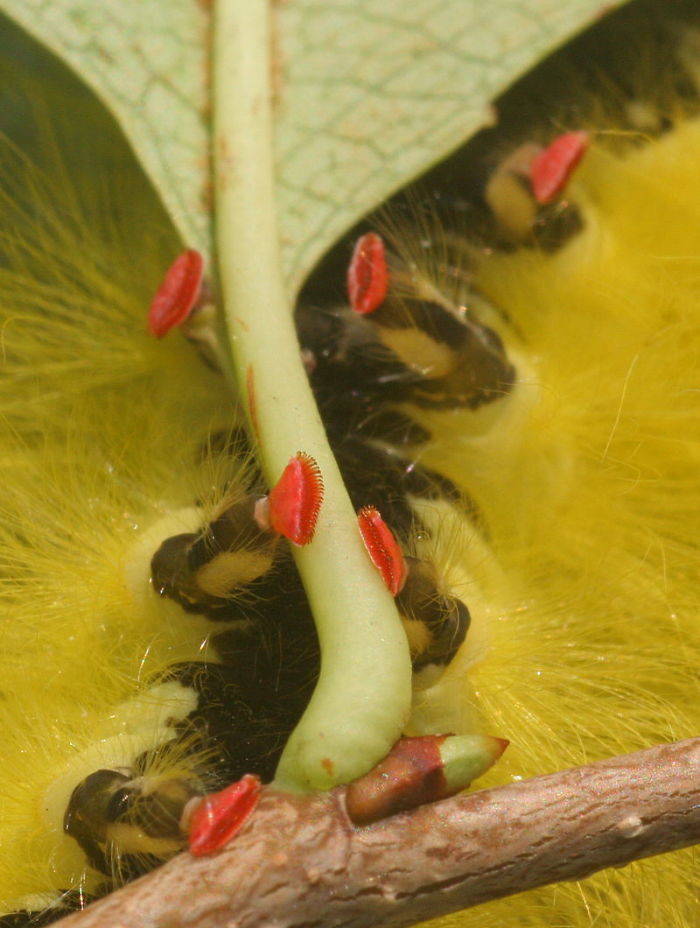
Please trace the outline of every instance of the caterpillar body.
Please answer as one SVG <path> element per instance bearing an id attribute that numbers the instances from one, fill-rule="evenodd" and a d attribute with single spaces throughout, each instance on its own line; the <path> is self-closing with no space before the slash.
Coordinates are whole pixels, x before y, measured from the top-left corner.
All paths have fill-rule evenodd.
<path id="1" fill-rule="evenodd" d="M 249 445 L 220 377 L 182 338 L 156 344 L 145 328 L 148 288 L 130 290 L 131 245 L 103 229 L 100 217 L 111 208 L 101 193 L 77 207 L 19 152 L 4 143 L 11 181 L 21 180 L 31 200 L 14 202 L 4 242 L 7 265 L 3 270 L 2 459 L 4 483 L 0 537 L 3 631 L 3 830 L 0 845 L 0 917 L 7 926 L 51 919 L 153 866 L 185 845 L 183 822 L 190 801 L 251 771 L 270 781 L 288 735 L 301 715 L 318 676 L 318 648 L 307 600 L 287 549 L 255 521 L 255 501 L 266 492 Z M 450 659 L 463 635 L 468 615 L 444 589 L 436 608 L 437 580 L 424 556 L 401 601 L 414 630 L 416 663 L 433 665 Z M 455 626 L 445 650 L 416 634 L 425 610 Z M 411 508 L 401 491 L 380 498 L 387 517 L 409 535 Z M 416 496 L 435 495 L 430 476 L 419 469 L 410 478 Z M 392 465 L 380 465 L 385 489 L 391 486 Z M 358 506 L 376 497 L 358 488 Z M 29 278 L 27 269 L 36 253 L 43 257 Z M 85 265 L 73 270 L 70 258 L 80 253 Z M 126 168 L 123 189 L 136 184 Z M 346 466 L 357 471 L 360 462 L 349 455 Z M 76 209 L 76 223 L 60 223 Z"/>
<path id="2" fill-rule="evenodd" d="M 680 3 L 670 20 L 648 27 L 668 60 L 652 96 L 617 90 L 607 108 L 564 100 L 474 142 L 338 245 L 306 286 L 297 310 L 299 338 L 325 423 L 354 504 L 378 508 L 409 560 L 408 580 L 398 599 L 417 673 L 409 734 L 495 730 L 513 743 L 485 783 L 505 782 L 696 733 L 697 717 L 698 303 L 700 186 L 693 154 L 699 142 L 697 12 Z M 145 333 L 145 306 L 172 244 L 144 257 L 144 274 L 133 272 L 132 248 L 95 234 L 109 205 L 96 196 L 91 213 L 69 206 L 10 148 L 9 166 L 51 221 L 44 227 L 5 189 L 14 231 L 3 239 L 4 360 L 0 393 L 5 491 L 0 539 L 4 658 L 0 911 L 7 926 L 53 917 L 155 864 L 182 846 L 181 818 L 190 799 L 251 771 L 271 779 L 282 747 L 313 689 L 319 654 L 307 601 L 286 547 L 251 519 L 253 501 L 266 491 L 219 377 L 177 336 L 157 344 Z M 454 917 L 460 924 L 657 926 L 693 924 L 692 852 L 682 852 L 570 886 L 545 889 Z M 523 145 L 542 146 L 563 129 L 587 129 L 594 141 L 562 197 L 538 206 L 522 173 Z M 380 230 L 388 252 L 389 292 L 376 312 L 360 318 L 349 309 L 344 276 L 359 231 Z M 575 69 L 594 36 L 502 103 L 505 116 L 552 82 L 552 68 Z M 613 16 L 614 43 L 639 21 Z"/>
<path id="3" fill-rule="evenodd" d="M 669 20 L 651 3 L 615 16 L 501 101 L 504 124 L 482 136 L 358 228 L 326 258 L 324 274 L 308 283 L 297 314 L 300 342 L 317 359 L 310 376 L 337 447 L 349 439 L 383 446 L 448 478 L 471 502 L 470 528 L 448 547 L 459 550 L 463 595 L 472 616 L 466 642 L 439 681 L 415 692 L 413 731 L 431 732 L 436 722 L 461 731 L 479 718 L 486 729 L 519 736 L 485 781 L 496 783 L 695 733 L 698 728 L 697 473 L 698 175 L 693 156 L 698 140 L 697 9 L 675 4 Z M 567 887 L 545 890 L 448 919 L 458 924 L 691 925 L 696 916 L 691 851 Z M 337 285 L 359 234 L 381 231 L 388 255 L 389 287 L 380 315 L 353 316 Z M 562 197 L 539 206 L 521 166 L 560 132 L 586 129 L 593 142 Z M 451 340 L 443 320 L 480 331 L 483 354 L 463 370 L 459 356 L 468 336 Z M 604 74 L 598 48 L 608 42 L 618 58 Z M 412 323 L 413 342 L 394 339 L 398 318 Z M 475 370 L 492 372 L 471 391 L 468 376 Z"/>

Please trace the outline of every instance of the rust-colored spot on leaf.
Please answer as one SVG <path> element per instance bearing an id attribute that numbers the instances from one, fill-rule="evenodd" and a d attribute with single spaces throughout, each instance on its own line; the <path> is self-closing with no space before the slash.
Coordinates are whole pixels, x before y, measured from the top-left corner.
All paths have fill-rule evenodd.
<path id="1" fill-rule="evenodd" d="M 256 438 L 259 440 L 259 425 L 257 413 L 257 408 L 254 371 L 252 365 L 248 365 L 246 372 L 246 389 L 248 405 L 248 409 L 251 426 Z"/>
<path id="2" fill-rule="evenodd" d="M 365 506 L 358 514 L 358 522 L 363 541 L 374 566 L 378 569 L 387 587 L 393 596 L 397 596 L 404 586 L 407 575 L 407 566 L 402 552 L 393 534 L 382 518 L 378 510 L 371 506 Z"/>
<path id="3" fill-rule="evenodd" d="M 321 765 L 326 771 L 331 778 L 334 772 L 334 766 L 333 762 L 330 758 L 326 757 L 321 760 Z"/>
<path id="4" fill-rule="evenodd" d="M 247 774 L 241 779 L 223 790 L 205 796 L 192 813 L 189 826 L 189 850 L 195 856 L 205 856 L 213 853 L 225 846 L 236 834 L 250 815 L 259 801 L 261 782 L 257 776 Z"/>
<path id="5" fill-rule="evenodd" d="M 548 147 L 534 157 L 530 169 L 530 178 L 535 199 L 541 204 L 550 203 L 562 192 L 590 144 L 590 137 L 586 131 L 575 131 L 560 135 L 552 141 Z"/>
<path id="6" fill-rule="evenodd" d="M 189 248 L 178 256 L 169 268 L 151 303 L 148 316 L 148 324 L 151 334 L 158 338 L 162 338 L 173 328 L 180 325 L 187 319 L 198 300 L 202 286 L 204 259 L 200 252 Z"/>
<path id="7" fill-rule="evenodd" d="M 306 545 L 312 540 L 324 493 L 323 482 L 319 467 L 313 457 L 300 451 L 289 462 L 275 486 L 269 494 L 269 509 L 270 523 L 274 531 L 300 546 Z"/>
<path id="8" fill-rule="evenodd" d="M 366 233 L 357 240 L 347 273 L 347 284 L 350 303 L 353 310 L 360 314 L 368 314 L 374 312 L 383 302 L 386 296 L 389 278 L 383 239 L 377 233 Z"/>

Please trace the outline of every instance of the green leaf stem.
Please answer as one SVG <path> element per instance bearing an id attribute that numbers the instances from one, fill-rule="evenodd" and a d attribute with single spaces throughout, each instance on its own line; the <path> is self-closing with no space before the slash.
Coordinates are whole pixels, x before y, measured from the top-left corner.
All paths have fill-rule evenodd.
<path id="1" fill-rule="evenodd" d="M 301 360 L 280 269 L 274 193 L 270 67 L 259 49 L 268 47 L 269 15 L 267 0 L 216 0 L 214 54 L 215 124 L 214 134 L 218 255 L 225 310 L 238 382 L 246 385 L 245 398 L 252 432 L 258 439 L 262 465 L 271 486 L 298 449 L 312 455 L 320 466 L 326 491 L 313 542 L 294 553 L 314 614 L 321 646 L 321 676 L 309 706 L 286 746 L 277 774 L 278 785 L 296 789 L 325 788 L 359 777 L 384 756 L 403 731 L 411 706 L 411 666 L 407 643 L 394 602 L 367 556 L 358 528 L 357 519 L 325 435 Z"/>

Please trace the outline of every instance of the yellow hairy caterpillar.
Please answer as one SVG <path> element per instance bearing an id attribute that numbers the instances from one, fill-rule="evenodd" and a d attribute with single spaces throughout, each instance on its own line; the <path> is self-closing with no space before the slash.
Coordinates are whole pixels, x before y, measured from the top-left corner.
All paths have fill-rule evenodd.
<path id="1" fill-rule="evenodd" d="M 589 103 L 553 101 L 550 125 L 540 102 L 530 127 L 517 124 L 474 144 L 477 169 L 459 155 L 424 179 L 417 194 L 401 197 L 374 221 L 385 237 L 390 278 L 389 295 L 376 317 L 353 318 L 339 301 L 337 285 L 311 281 L 298 316 L 302 343 L 317 355 L 316 390 L 340 449 L 348 439 L 342 423 L 350 421 L 372 448 L 387 443 L 451 480 L 468 495 L 478 516 L 469 527 L 434 507 L 430 517 L 460 536 L 447 542 L 451 555 L 459 549 L 458 582 L 472 619 L 465 644 L 440 680 L 416 693 L 413 722 L 417 733 L 433 731 L 438 723 L 460 731 L 476 724 L 512 739 L 510 749 L 482 782 L 498 784 L 698 732 L 698 437 L 698 232 L 700 185 L 694 154 L 699 138 L 697 33 L 673 24 L 678 56 L 665 45 L 650 89 L 625 55 L 636 97 L 597 77 L 609 100 Z M 539 891 L 448 919 L 456 924 L 691 925 L 696 917 L 692 850 L 569 886 Z M 539 209 L 512 156 L 528 143 L 536 147 L 565 129 L 587 129 L 594 141 L 566 190 L 553 204 Z M 488 398 L 485 376 L 474 385 L 454 360 L 465 341 L 451 343 L 448 322 L 455 318 L 494 331 L 502 345 L 471 353 L 471 369 L 495 371 Z M 489 168 L 471 200 L 468 192 L 490 143 Z M 348 242 L 327 260 L 327 275 L 338 276 L 339 252 L 350 255 Z M 549 71 L 534 89 L 557 84 Z M 341 397 L 327 385 L 335 380 L 346 384 Z M 558 72 L 573 73 L 570 60 Z"/>
<path id="2" fill-rule="evenodd" d="M 698 367 L 700 342 L 698 280 L 700 189 L 692 154 L 700 140 L 700 123 L 679 125 L 652 145 L 619 155 L 594 145 L 570 189 L 585 222 L 583 231 L 553 257 L 526 249 L 478 262 L 476 280 L 480 291 L 509 314 L 517 354 L 524 348 L 521 382 L 504 404 L 501 423 L 465 426 L 431 420 L 435 444 L 425 455 L 456 480 L 469 474 L 469 487 L 491 530 L 491 544 L 507 578 L 494 587 L 476 568 L 472 575 L 480 593 L 487 589 L 484 621 L 491 637 L 488 656 L 466 647 L 437 688 L 454 686 L 461 670 L 477 691 L 473 704 L 503 733 L 520 732 L 492 776 L 494 783 L 637 748 L 645 744 L 693 735 L 698 729 L 698 509 Z M 693 886 L 694 852 L 687 851 L 619 873 L 604 873 L 582 885 L 538 893 L 542 923 L 578 924 L 584 909 L 600 924 L 691 925 L 698 911 Z M 524 899 L 491 907 L 499 923 L 523 923 L 537 903 Z"/>
<path id="3" fill-rule="evenodd" d="M 234 406 L 220 376 L 180 337 L 160 344 L 148 333 L 145 310 L 173 250 L 173 237 L 150 199 L 150 212 L 122 208 L 144 196 L 143 181 L 124 157 L 108 175 L 72 177 L 41 121 L 43 164 L 34 165 L 20 149 L 3 139 L 1 266 L 2 360 L 0 382 L 0 466 L 6 491 L 0 504 L 0 552 L 3 664 L 0 868 L 0 920 L 7 925 L 51 919 L 151 867 L 184 846 L 181 818 L 190 799 L 227 783 L 251 769 L 269 779 L 287 735 L 302 710 L 317 667 L 313 629 L 289 558 L 272 539 L 257 547 L 245 514 L 248 502 L 263 491 L 249 451 L 241 444 Z M 161 553 L 172 539 L 183 539 L 188 566 L 184 573 Z M 198 601 L 179 603 L 176 593 L 193 594 Z M 156 561 L 161 574 L 162 589 L 155 587 Z"/>
<path id="4" fill-rule="evenodd" d="M 694 157 L 700 126 L 679 107 L 662 120 L 654 100 L 632 111 L 647 133 L 596 138 L 561 200 L 541 216 L 521 180 L 476 206 L 459 190 L 444 217 L 436 210 L 391 221 L 399 236 L 386 235 L 392 283 L 383 318 L 351 319 L 343 292 L 344 268 L 313 279 L 297 312 L 301 340 L 317 364 L 311 375 L 354 502 L 380 508 L 409 558 L 431 567 L 427 595 L 419 583 L 401 603 L 417 669 L 411 733 L 486 730 L 510 739 L 512 746 L 483 783 L 506 782 L 697 732 L 698 264 L 697 221 L 700 193 Z M 305 701 L 317 657 L 305 601 L 284 552 L 276 549 L 260 576 L 254 564 L 237 587 L 227 562 L 200 573 L 238 549 L 205 532 L 259 488 L 223 387 L 190 346 L 174 338 L 157 345 L 145 332 L 145 306 L 170 254 L 143 255 L 144 274 L 134 272 L 112 236 L 99 238 L 104 196 L 70 214 L 60 194 L 8 149 L 13 170 L 52 220 L 43 226 L 7 190 L 7 215 L 17 218 L 3 240 L 3 486 L 0 549 L 4 630 L 2 818 L 0 825 L 0 913 L 14 926 L 20 911 L 56 914 L 62 893 L 75 905 L 180 847 L 170 807 L 233 776 L 234 762 L 214 763 L 233 726 L 244 742 L 262 728 L 266 744 L 251 744 L 243 759 L 277 754 L 300 709 L 277 713 L 278 704 Z M 694 924 L 691 851 L 498 903 L 450 919 L 464 924 L 657 926 Z M 116 774 L 95 793 L 119 814 L 137 782 L 142 795 L 163 797 L 168 827 L 153 836 L 140 824 L 115 836 L 70 807 L 76 788 L 100 770 Z M 437 602 L 441 619 L 455 614 L 457 653 L 437 651 L 426 616 Z M 583 127 L 569 112 L 555 128 L 527 127 L 518 139 L 546 143 L 557 130 Z M 211 698 L 201 684 L 202 665 L 224 669 Z M 208 557 L 183 571 L 182 562 L 201 540 Z M 517 144 L 499 140 L 491 164 L 501 164 Z M 260 702 L 274 672 L 284 679 L 274 699 Z M 504 228 L 503 216 L 520 192 L 517 221 Z M 614 124 L 596 113 L 584 127 Z M 168 595 L 154 596 L 154 578 Z M 227 706 L 211 721 L 216 701 Z M 284 620 L 269 628 L 275 609 Z M 261 669 L 245 678 L 246 663 Z"/>

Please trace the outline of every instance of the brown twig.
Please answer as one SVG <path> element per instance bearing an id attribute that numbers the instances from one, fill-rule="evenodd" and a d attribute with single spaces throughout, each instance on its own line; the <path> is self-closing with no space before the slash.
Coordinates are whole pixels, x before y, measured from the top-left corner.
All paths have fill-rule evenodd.
<path id="1" fill-rule="evenodd" d="M 227 849 L 212 858 L 196 859 L 185 853 L 151 874 L 61 922 L 61 928 L 257 928 L 329 928 L 333 926 L 403 926 L 548 883 L 581 878 L 604 868 L 700 842 L 700 737 L 491 790 L 465 794 L 400 815 L 363 829 L 354 829 L 345 815 L 343 789 L 302 797 L 266 790 L 253 817 Z"/>

